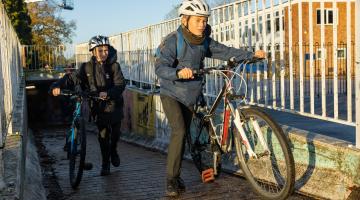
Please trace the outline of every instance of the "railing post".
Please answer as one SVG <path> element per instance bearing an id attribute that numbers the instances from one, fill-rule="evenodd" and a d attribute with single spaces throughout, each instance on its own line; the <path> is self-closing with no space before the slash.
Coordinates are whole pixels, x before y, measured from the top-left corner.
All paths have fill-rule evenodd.
<path id="1" fill-rule="evenodd" d="M 355 7 L 355 11 L 356 15 L 355 20 L 355 35 L 356 55 L 356 59 L 355 57 L 356 65 L 355 67 L 356 71 L 355 81 L 356 103 L 356 147 L 360 149 L 360 0 L 356 0 Z"/>

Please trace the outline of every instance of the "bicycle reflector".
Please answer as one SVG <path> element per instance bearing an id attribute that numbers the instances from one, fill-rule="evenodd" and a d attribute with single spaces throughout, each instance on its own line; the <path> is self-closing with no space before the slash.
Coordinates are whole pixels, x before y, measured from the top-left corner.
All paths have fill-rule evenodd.
<path id="1" fill-rule="evenodd" d="M 203 171 L 202 172 L 202 179 L 203 183 L 205 183 L 210 182 L 215 180 L 214 174 L 214 170 L 211 168 L 208 169 Z"/>

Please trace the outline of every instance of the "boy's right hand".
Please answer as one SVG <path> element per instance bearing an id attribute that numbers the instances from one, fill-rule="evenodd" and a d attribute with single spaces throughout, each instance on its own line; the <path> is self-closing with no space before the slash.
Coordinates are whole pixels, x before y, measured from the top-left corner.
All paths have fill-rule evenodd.
<path id="1" fill-rule="evenodd" d="M 57 96 L 60 95 L 60 91 L 61 93 L 60 88 L 53 88 L 52 90 L 52 94 L 53 96 Z"/>
<path id="2" fill-rule="evenodd" d="M 177 73 L 178 78 L 181 79 L 193 79 L 194 77 L 192 70 L 189 68 L 184 68 L 180 70 Z"/>
<path id="3" fill-rule="evenodd" d="M 261 59 L 265 59 L 266 57 L 266 52 L 262 50 L 257 50 L 256 52 L 255 50 L 254 57 Z"/>

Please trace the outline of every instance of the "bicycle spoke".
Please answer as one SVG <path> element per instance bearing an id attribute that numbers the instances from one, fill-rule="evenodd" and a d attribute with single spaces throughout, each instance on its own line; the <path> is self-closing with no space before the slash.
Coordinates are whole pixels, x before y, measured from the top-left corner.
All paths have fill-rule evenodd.
<path id="1" fill-rule="evenodd" d="M 244 134 L 248 141 L 248 145 L 243 144 L 244 139 L 240 139 L 240 133 L 235 135 L 240 163 L 245 174 L 248 179 L 257 192 L 267 198 L 274 199 L 285 199 L 293 189 L 295 174 L 293 160 L 287 140 L 281 131 L 283 131 L 265 114 L 255 109 L 249 109 L 244 111 L 246 116 L 242 120 L 243 136 Z M 252 149 L 256 156 L 249 155 L 248 147 Z"/>

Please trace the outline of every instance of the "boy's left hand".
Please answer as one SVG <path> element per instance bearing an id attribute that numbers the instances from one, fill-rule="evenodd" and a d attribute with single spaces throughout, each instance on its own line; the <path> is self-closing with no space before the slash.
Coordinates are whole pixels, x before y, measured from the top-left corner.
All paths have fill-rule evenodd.
<path id="1" fill-rule="evenodd" d="M 262 50 L 259 50 L 255 51 L 254 57 L 262 59 L 265 59 L 266 57 L 266 52 Z"/>
<path id="2" fill-rule="evenodd" d="M 99 95 L 100 99 L 105 100 L 107 99 L 107 92 L 100 92 Z"/>

